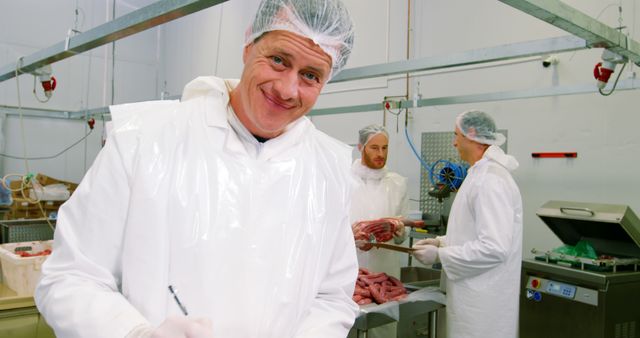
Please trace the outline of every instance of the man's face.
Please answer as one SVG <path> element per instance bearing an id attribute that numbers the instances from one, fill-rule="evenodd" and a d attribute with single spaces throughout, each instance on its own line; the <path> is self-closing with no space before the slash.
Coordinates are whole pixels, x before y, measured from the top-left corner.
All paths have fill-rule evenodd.
<path id="1" fill-rule="evenodd" d="M 362 158 L 363 164 L 372 169 L 381 169 L 385 166 L 387 158 L 388 152 L 388 138 L 384 134 L 380 133 L 371 138 L 364 148 L 362 152 Z"/>
<path id="2" fill-rule="evenodd" d="M 474 141 L 470 140 L 464 136 L 460 129 L 456 125 L 455 132 L 455 136 L 453 144 L 457 149 L 461 159 L 467 163 L 471 163 L 471 152 L 474 146 Z"/>
<path id="3" fill-rule="evenodd" d="M 306 114 L 314 105 L 330 74 L 332 63 L 331 57 L 311 40 L 286 31 L 273 31 L 265 34 L 258 40 L 246 46 L 243 54 L 244 68 L 240 83 L 231 94 L 231 104 L 243 125 L 254 135 L 266 138 L 272 138 L 280 135 L 288 124 Z"/>

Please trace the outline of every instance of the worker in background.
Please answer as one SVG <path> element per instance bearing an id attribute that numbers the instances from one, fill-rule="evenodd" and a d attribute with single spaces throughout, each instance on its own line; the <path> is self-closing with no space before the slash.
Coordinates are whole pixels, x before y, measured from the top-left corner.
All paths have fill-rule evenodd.
<path id="1" fill-rule="evenodd" d="M 446 309 L 446 324 L 447 336 L 453 338 L 493 337 L 498 338 L 517 338 L 519 294 L 522 252 L 523 210 L 520 192 L 510 173 L 519 166 L 515 158 L 504 153 L 500 147 L 506 140 L 505 136 L 496 132 L 496 125 L 489 115 L 482 111 L 472 110 L 460 114 L 456 120 L 454 145 L 457 149 L 461 159 L 471 164 L 468 173 L 456 196 L 451 208 L 446 236 L 420 240 L 413 246 L 417 250 L 412 254 L 426 266 L 440 261 L 445 276 L 447 304 Z"/>
<path id="2" fill-rule="evenodd" d="M 360 129 L 357 147 L 362 156 L 352 163 L 352 172 L 356 178 L 357 183 L 353 193 L 350 215 L 353 231 L 356 238 L 356 243 L 359 243 L 357 235 L 362 227 L 384 218 L 384 224 L 392 226 L 393 237 L 388 241 L 398 244 L 402 243 L 406 240 L 405 226 L 400 219 L 407 214 L 408 205 L 407 192 L 407 179 L 394 172 L 387 171 L 386 165 L 389 139 L 387 131 L 383 126 L 373 124 Z M 407 258 L 406 254 L 389 250 L 372 248 L 366 245 L 359 245 L 357 252 L 359 266 L 373 272 L 384 272 L 399 279 L 401 262 Z M 396 322 L 368 330 L 368 337 L 377 338 L 385 338 L 396 337 Z"/>
<path id="3" fill-rule="evenodd" d="M 247 35 L 243 55 L 244 68 L 239 81 L 200 76 L 185 87 L 181 101 L 159 101 L 111 107 L 114 130 L 76 192 L 60 210 L 52 255 L 43 265 L 42 278 L 34 294 L 38 308 L 59 337 L 313 337 L 345 337 L 356 317 L 357 305 L 351 300 L 358 268 L 349 217 L 351 148 L 317 130 L 305 115 L 312 108 L 325 84 L 344 67 L 352 48 L 354 33 L 350 16 L 340 0 L 262 0 Z M 168 286 L 177 291 L 177 298 L 169 292 Z"/>
<path id="4" fill-rule="evenodd" d="M 408 207 L 407 190 L 407 179 L 394 172 L 388 171 L 386 167 L 389 139 L 387 131 L 383 126 L 373 124 L 362 128 L 359 132 L 358 147 L 361 157 L 355 160 L 352 165 L 352 173 L 357 177 L 357 184 L 352 197 L 350 214 L 354 235 L 362 225 L 368 222 L 383 218 L 396 218 L 397 222 L 391 222 L 394 227 L 392 231 L 394 236 L 388 241 L 399 244 L 405 241 L 406 237 L 404 224 L 399 220 L 406 215 Z M 402 258 L 406 258 L 406 254 L 385 250 L 374 249 L 361 245 L 357 253 L 359 266 L 375 272 L 384 272 L 397 278 L 400 278 L 400 266 Z"/>

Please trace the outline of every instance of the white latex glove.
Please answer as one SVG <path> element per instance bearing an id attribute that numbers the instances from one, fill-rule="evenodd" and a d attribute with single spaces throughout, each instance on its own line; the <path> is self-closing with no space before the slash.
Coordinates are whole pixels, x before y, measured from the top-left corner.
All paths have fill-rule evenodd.
<path id="1" fill-rule="evenodd" d="M 417 249 L 412 252 L 413 256 L 421 262 L 426 265 L 431 265 L 438 262 L 438 247 L 434 245 L 430 244 L 420 244 L 418 243 L 414 244 L 412 248 Z M 420 240 L 423 241 L 425 240 Z"/>
<path id="2" fill-rule="evenodd" d="M 437 247 L 444 247 L 444 243 L 442 240 L 443 237 L 439 236 L 438 236 L 434 238 L 428 238 L 422 239 L 416 242 L 415 245 L 433 245 Z"/>
<path id="3" fill-rule="evenodd" d="M 195 319 L 183 316 L 169 316 L 158 328 L 145 327 L 137 328 L 127 335 L 127 338 L 213 338 L 212 322 L 207 318 L 197 318 Z"/>

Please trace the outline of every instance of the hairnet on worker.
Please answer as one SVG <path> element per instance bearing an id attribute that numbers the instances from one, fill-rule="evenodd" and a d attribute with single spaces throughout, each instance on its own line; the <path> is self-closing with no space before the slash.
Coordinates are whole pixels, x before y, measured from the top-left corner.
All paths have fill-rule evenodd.
<path id="1" fill-rule="evenodd" d="M 485 112 L 477 110 L 470 110 L 462 113 L 456 118 L 456 125 L 465 137 L 482 144 L 501 146 L 506 140 L 506 138 L 503 134 L 496 132 L 496 126 L 494 120 Z"/>
<path id="2" fill-rule="evenodd" d="M 245 41 L 245 45 L 253 42 L 263 34 L 270 31 L 279 30 L 288 31 L 310 39 L 322 48 L 332 59 L 332 70 L 329 79 L 337 74 L 345 65 L 353 47 L 354 27 L 347 10 L 341 2 L 337 0 L 324 1 L 320 0 L 267 0 L 262 2 L 258 9 L 252 25 L 249 29 Z"/>
<path id="3" fill-rule="evenodd" d="M 388 133 L 384 127 L 380 125 L 376 124 L 371 124 L 359 130 L 359 145 L 364 148 L 368 142 L 375 136 L 382 133 L 388 138 L 389 137 Z"/>

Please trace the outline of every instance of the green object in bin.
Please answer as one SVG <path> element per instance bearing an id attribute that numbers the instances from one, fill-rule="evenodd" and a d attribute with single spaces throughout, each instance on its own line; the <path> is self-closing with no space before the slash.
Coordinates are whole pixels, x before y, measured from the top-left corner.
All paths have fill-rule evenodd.
<path id="1" fill-rule="evenodd" d="M 598 256 L 595 250 L 588 241 L 581 240 L 574 246 L 566 245 L 553 249 L 553 252 L 584 258 L 597 259 Z"/>

